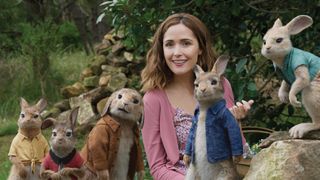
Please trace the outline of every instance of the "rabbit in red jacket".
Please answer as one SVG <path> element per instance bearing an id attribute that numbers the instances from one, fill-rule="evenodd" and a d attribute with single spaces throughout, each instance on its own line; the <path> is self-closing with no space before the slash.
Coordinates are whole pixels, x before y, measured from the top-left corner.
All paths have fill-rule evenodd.
<path id="1" fill-rule="evenodd" d="M 43 122 L 42 127 L 43 129 L 48 127 L 53 126 L 52 131 L 50 142 L 51 148 L 49 152 L 44 159 L 41 167 L 40 174 L 42 179 L 60 180 L 61 179 L 65 180 L 69 179 L 76 180 L 82 178 L 84 175 L 83 160 L 80 155 L 75 149 L 76 139 L 75 127 L 77 122 L 77 117 L 79 108 L 74 108 L 71 112 L 67 120 L 58 121 L 52 118 L 48 118 Z"/>

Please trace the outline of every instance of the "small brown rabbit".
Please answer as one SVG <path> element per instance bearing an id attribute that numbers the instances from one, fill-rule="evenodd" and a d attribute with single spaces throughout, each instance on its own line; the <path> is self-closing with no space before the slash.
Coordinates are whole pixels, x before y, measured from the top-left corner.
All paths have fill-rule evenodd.
<path id="1" fill-rule="evenodd" d="M 39 100 L 36 105 L 30 106 L 27 101 L 22 97 L 20 103 L 21 111 L 20 116 L 18 122 L 19 131 L 12 141 L 8 155 L 10 160 L 13 164 L 8 180 L 18 180 L 31 179 L 33 180 L 40 179 L 40 165 L 42 161 L 49 149 L 48 143 L 44 136 L 41 133 L 41 126 L 42 122 L 40 114 L 45 108 L 47 104 L 46 100 L 42 99 Z"/>
<path id="2" fill-rule="evenodd" d="M 229 57 L 227 56 L 220 56 L 217 60 L 211 72 L 204 72 L 198 64 L 194 69 L 196 80 L 194 81 L 195 89 L 195 96 L 198 101 L 199 105 L 195 111 L 193 122 L 188 138 L 184 157 L 184 161 L 188 168 L 186 176 L 186 180 L 193 180 L 197 179 L 204 180 L 230 179 L 231 180 L 238 179 L 238 175 L 236 171 L 234 163 L 239 161 L 243 152 L 242 139 L 239 125 L 230 111 L 226 107 L 226 103 L 224 99 L 224 91 L 221 82 L 221 77 L 225 70 Z M 191 157 L 191 165 L 190 162 L 190 155 Z"/>
<path id="3" fill-rule="evenodd" d="M 139 133 L 138 122 L 142 119 L 143 113 L 143 103 L 141 95 L 137 91 L 130 89 L 124 88 L 115 92 L 110 96 L 102 113 L 102 116 L 95 126 L 89 134 L 85 145 L 82 150 L 81 154 L 85 161 L 86 171 L 85 179 L 95 180 L 93 179 L 108 180 L 133 180 L 137 171 L 138 180 L 143 180 L 144 174 L 144 166 L 142 156 L 142 150 L 139 141 Z"/>
<path id="4" fill-rule="evenodd" d="M 77 138 L 76 137 L 75 129 L 77 122 L 77 117 L 79 109 L 80 108 L 76 108 L 71 111 L 69 118 L 70 119 L 58 121 L 52 118 L 47 118 L 43 123 L 42 128 L 44 129 L 53 126 L 52 133 L 50 140 L 50 144 L 51 148 L 49 152 L 44 159 L 41 166 L 40 174 L 42 179 L 47 179 L 56 180 L 60 179 L 62 180 L 73 179 L 71 180 L 81 179 L 84 175 L 84 168 L 83 164 L 84 162 L 79 153 L 76 152 L 75 146 Z"/>
<path id="5" fill-rule="evenodd" d="M 312 25 L 313 21 L 311 17 L 304 15 L 300 15 L 291 20 L 289 23 L 283 26 L 281 21 L 277 18 L 272 28 L 268 30 L 263 39 L 263 43 L 261 51 L 262 55 L 269 59 L 271 59 L 274 64 L 281 72 L 284 79 L 281 84 L 278 94 L 281 102 L 289 102 L 294 106 L 301 107 L 301 102 L 298 101 L 296 95 L 302 90 L 302 103 L 312 120 L 312 123 L 303 123 L 296 125 L 290 129 L 290 135 L 295 138 L 301 138 L 308 132 L 313 130 L 320 129 L 320 117 L 319 113 L 320 107 L 320 76 L 319 72 L 320 68 L 320 58 L 310 53 L 293 47 L 289 36 L 297 34 L 306 28 Z"/>

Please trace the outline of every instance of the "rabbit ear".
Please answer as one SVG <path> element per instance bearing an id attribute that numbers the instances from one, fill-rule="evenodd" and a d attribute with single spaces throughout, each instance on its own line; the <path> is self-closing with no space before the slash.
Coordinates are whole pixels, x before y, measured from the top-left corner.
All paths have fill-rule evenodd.
<path id="1" fill-rule="evenodd" d="M 106 104 L 101 114 L 101 117 L 105 116 L 108 112 L 112 102 L 114 99 L 116 95 L 115 91 L 108 99 Z"/>
<path id="2" fill-rule="evenodd" d="M 22 97 L 20 99 L 20 105 L 21 109 L 23 109 L 29 107 L 29 105 L 27 101 Z"/>
<path id="3" fill-rule="evenodd" d="M 278 18 L 274 23 L 274 24 L 272 28 L 278 28 L 283 26 L 281 20 Z"/>
<path id="4" fill-rule="evenodd" d="M 39 109 L 40 113 L 41 112 L 45 109 L 47 105 L 47 101 L 45 99 L 41 98 L 37 103 L 36 105 Z"/>
<path id="5" fill-rule="evenodd" d="M 290 35 L 294 35 L 297 34 L 308 27 L 312 25 L 313 21 L 311 17 L 306 15 L 299 15 L 290 21 L 286 26 Z"/>
<path id="6" fill-rule="evenodd" d="M 42 123 L 41 128 L 43 130 L 48 128 L 52 126 L 56 123 L 56 120 L 53 118 L 49 118 L 45 119 Z"/>
<path id="7" fill-rule="evenodd" d="M 219 75 L 220 77 L 223 74 L 226 68 L 230 57 L 226 55 L 222 55 L 220 56 L 219 56 L 215 63 L 211 72 L 213 72 Z"/>
<path id="8" fill-rule="evenodd" d="M 71 124 L 71 129 L 74 129 L 77 123 L 77 118 L 79 110 L 79 107 L 75 107 L 77 108 L 74 108 L 71 112 L 69 116 L 70 126 Z"/>
<path id="9" fill-rule="evenodd" d="M 198 65 L 196 64 L 194 68 L 193 67 L 193 71 L 195 74 L 195 75 L 197 79 L 200 73 L 204 73 L 203 69 Z"/>

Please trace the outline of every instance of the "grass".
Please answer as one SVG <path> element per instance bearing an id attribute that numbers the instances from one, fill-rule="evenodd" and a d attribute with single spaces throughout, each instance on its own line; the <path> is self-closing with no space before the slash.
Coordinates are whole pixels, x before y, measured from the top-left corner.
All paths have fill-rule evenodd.
<path id="1" fill-rule="evenodd" d="M 0 139 L 0 145 L 1 143 L 0 150 L 0 180 L 4 180 L 8 178 L 7 177 L 9 173 L 11 165 L 11 163 L 9 162 L 7 154 L 8 154 L 10 145 L 12 140 L 14 136 L 15 135 L 10 135 L 6 136 L 1 136 Z"/>

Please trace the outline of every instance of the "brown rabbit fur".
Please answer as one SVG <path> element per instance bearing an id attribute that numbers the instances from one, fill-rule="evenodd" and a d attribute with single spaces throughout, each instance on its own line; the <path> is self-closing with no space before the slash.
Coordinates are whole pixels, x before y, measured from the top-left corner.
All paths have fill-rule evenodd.
<path id="1" fill-rule="evenodd" d="M 185 180 L 205 180 L 228 179 L 233 180 L 238 178 L 238 175 L 236 171 L 235 166 L 232 159 L 221 160 L 215 163 L 209 162 L 207 152 L 207 135 L 206 131 L 212 126 L 206 126 L 209 121 L 219 124 L 218 122 L 211 119 L 207 119 L 208 111 L 214 111 L 209 108 L 222 100 L 224 95 L 224 91 L 221 82 L 221 77 L 225 70 L 229 57 L 224 55 L 218 58 L 211 72 L 204 72 L 200 66 L 196 65 L 194 71 L 196 75 L 195 86 L 195 96 L 199 103 L 199 112 L 196 130 L 194 136 L 194 150 L 195 158 L 194 163 L 190 163 L 190 159 L 189 155 L 184 155 L 184 162 L 189 166 L 187 172 Z M 241 139 L 240 128 L 238 128 L 238 136 L 239 136 L 237 144 L 239 144 L 238 149 L 242 149 L 242 143 Z M 240 160 L 241 155 L 242 154 L 233 155 L 234 160 L 236 161 Z M 235 123 L 231 126 L 235 127 L 239 127 L 235 119 L 234 118 L 230 120 Z M 223 126 L 218 125 L 213 128 L 224 128 Z M 231 112 L 225 107 L 226 111 L 228 111 L 232 118 Z M 223 131 L 227 131 L 225 128 Z M 224 135 L 219 135 L 222 137 Z M 230 138 L 230 136 L 226 135 Z"/>
<path id="2" fill-rule="evenodd" d="M 133 179 L 136 172 L 139 180 L 143 180 L 144 174 L 141 145 L 139 143 L 139 135 L 138 122 L 142 119 L 143 111 L 143 104 L 141 95 L 136 91 L 131 89 L 123 88 L 113 93 L 109 98 L 102 113 L 102 116 L 95 126 L 89 134 L 85 145 L 82 150 L 81 154 L 85 160 L 86 172 L 85 179 L 103 179 L 112 180 Z"/>
<path id="3" fill-rule="evenodd" d="M 278 94 L 281 102 L 289 102 L 294 106 L 301 107 L 301 103 L 297 99 L 296 95 L 302 90 L 302 103 L 312 120 L 312 123 L 303 123 L 296 125 L 290 129 L 290 135 L 295 138 L 301 138 L 310 131 L 320 129 L 320 116 L 319 112 L 320 102 L 320 76 L 319 72 L 320 66 L 320 58 L 310 53 L 293 47 L 289 36 L 297 34 L 306 28 L 312 25 L 313 21 L 311 17 L 304 15 L 300 15 L 291 20 L 289 23 L 283 26 L 279 18 L 276 20 L 272 28 L 268 30 L 263 39 L 264 41 L 261 51 L 262 55 L 269 59 L 271 59 L 274 64 L 282 73 L 285 80 L 282 81 Z M 293 74 L 292 78 L 286 74 Z"/>
<path id="4" fill-rule="evenodd" d="M 57 179 L 61 179 L 65 180 L 70 179 L 81 179 L 84 175 L 84 171 L 83 160 L 80 155 L 80 154 L 76 152 L 75 146 L 77 138 L 76 137 L 75 129 L 77 122 L 77 117 L 79 108 L 75 108 L 70 112 L 69 119 L 63 120 L 58 120 L 51 118 L 45 119 L 42 125 L 43 129 L 53 126 L 52 131 L 52 135 L 50 139 L 50 144 L 51 148 L 50 151 L 45 158 L 42 163 L 40 173 L 42 179 L 49 179 L 53 180 Z"/>
<path id="5" fill-rule="evenodd" d="M 41 133 L 41 126 L 42 122 L 40 114 L 45 108 L 47 104 L 46 100 L 42 99 L 39 100 L 36 105 L 30 106 L 27 101 L 22 97 L 20 103 L 21 111 L 20 116 L 18 122 L 19 131 L 13 140 L 11 144 L 8 156 L 13 165 L 9 176 L 8 180 L 38 179 L 40 179 L 39 173 L 40 165 L 42 159 L 48 151 L 49 147 L 46 139 Z"/>

